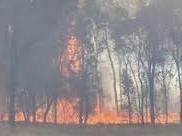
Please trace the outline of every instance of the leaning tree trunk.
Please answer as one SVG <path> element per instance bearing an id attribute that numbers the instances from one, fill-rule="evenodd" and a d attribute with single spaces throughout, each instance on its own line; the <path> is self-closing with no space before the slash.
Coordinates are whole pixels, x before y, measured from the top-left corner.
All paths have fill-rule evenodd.
<path id="1" fill-rule="evenodd" d="M 44 118 L 43 119 L 44 123 L 47 123 L 47 117 L 50 110 L 51 106 L 53 102 L 54 101 L 50 98 L 47 98 L 46 110 L 44 114 Z"/>
<path id="2" fill-rule="evenodd" d="M 117 84 L 116 73 L 113 59 L 112 58 L 111 52 L 109 46 L 108 39 L 108 35 L 106 31 L 106 40 L 105 38 L 107 52 L 111 66 L 112 71 L 113 75 L 113 82 L 114 96 L 115 103 L 116 109 L 117 114 L 119 114 L 118 98 L 117 93 Z"/>
<path id="3" fill-rule="evenodd" d="M 133 76 L 134 81 L 136 86 L 136 91 L 138 99 L 138 106 L 137 109 L 138 107 L 138 111 L 140 114 L 141 106 L 141 96 L 139 92 L 139 87 L 138 83 L 134 70 L 133 70 L 131 62 L 128 60 L 129 65 L 131 72 Z"/>

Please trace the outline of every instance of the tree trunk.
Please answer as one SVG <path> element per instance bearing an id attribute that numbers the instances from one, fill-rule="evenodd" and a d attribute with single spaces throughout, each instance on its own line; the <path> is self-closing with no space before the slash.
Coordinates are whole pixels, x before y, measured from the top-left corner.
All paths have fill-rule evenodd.
<path id="1" fill-rule="evenodd" d="M 23 114 L 25 122 L 28 122 L 28 118 L 26 113 L 23 109 Z"/>
<path id="2" fill-rule="evenodd" d="M 128 85 L 127 83 L 126 89 L 127 87 L 127 92 L 128 106 L 128 113 L 129 125 L 131 125 L 132 121 L 132 106 L 130 93 L 130 89 L 129 84 Z M 128 77 L 128 65 L 126 61 L 125 62 L 126 73 Z M 127 82 L 128 84 L 129 83 L 128 78 L 127 77 Z"/>
<path id="3" fill-rule="evenodd" d="M 9 94 L 9 116 L 8 114 L 9 118 L 9 124 L 12 126 L 16 125 L 15 124 L 15 99 L 16 83 L 16 67 L 17 61 L 16 48 L 16 44 L 13 43 L 12 40 L 13 33 L 12 26 L 8 26 L 8 45 L 10 49 L 10 80 L 9 78 L 10 82 L 9 87 L 10 87 Z"/>
<path id="4" fill-rule="evenodd" d="M 33 114 L 32 112 L 33 120 L 33 122 L 36 122 L 36 101 L 35 94 L 36 93 L 32 92 L 32 110 Z"/>
<path id="5" fill-rule="evenodd" d="M 46 98 L 48 99 L 47 102 L 46 110 L 44 114 L 44 120 L 43 118 L 44 123 L 47 123 L 47 117 L 51 107 L 53 100 L 48 100 L 52 98 Z"/>
<path id="6" fill-rule="evenodd" d="M 152 64 L 151 68 L 149 65 L 149 71 L 148 75 L 149 83 L 149 96 L 150 100 L 149 98 L 150 102 L 150 114 L 151 124 L 155 124 L 155 112 L 154 107 L 155 109 L 154 102 L 154 80 L 155 68 L 155 64 Z"/>
<path id="7" fill-rule="evenodd" d="M 84 106 L 85 106 L 85 113 L 84 117 L 85 115 L 84 120 L 84 125 L 86 125 L 88 120 L 89 114 L 89 103 L 88 98 L 86 98 Z"/>
<path id="8" fill-rule="evenodd" d="M 164 66 L 162 66 L 162 78 L 164 93 L 164 99 L 165 103 L 164 108 L 165 106 L 166 121 L 165 121 L 167 125 L 168 123 L 168 99 L 167 90 L 166 83 L 166 79 L 164 71 Z"/>
<path id="9" fill-rule="evenodd" d="M 106 30 L 106 40 L 105 38 L 106 42 L 105 40 L 106 44 L 106 47 L 109 59 L 110 62 L 113 75 L 113 82 L 114 96 L 115 103 L 116 109 L 117 114 L 119 114 L 118 100 L 117 91 L 117 85 L 116 74 L 115 69 L 114 62 L 112 58 L 111 52 L 109 47 L 108 38 L 108 33 Z"/>
<path id="10" fill-rule="evenodd" d="M 179 114 L 180 118 L 180 122 L 182 125 L 182 81 L 181 77 L 180 64 L 180 56 L 181 58 L 180 53 L 180 49 L 177 47 L 180 45 L 176 45 L 175 52 L 173 54 L 173 58 L 175 62 L 177 70 L 178 79 L 180 92 L 180 116 Z"/>
<path id="11" fill-rule="evenodd" d="M 54 101 L 54 123 L 57 124 L 57 100 L 58 102 L 57 98 L 57 96 Z"/>
<path id="12" fill-rule="evenodd" d="M 145 104 L 145 113 L 146 123 L 149 123 L 149 109 L 148 104 L 149 106 L 148 101 L 149 94 L 148 96 L 148 91 L 146 90 Z"/>
<path id="13" fill-rule="evenodd" d="M 119 83 L 123 82 L 122 81 L 121 77 L 122 73 L 121 74 L 122 70 L 122 68 L 121 64 L 122 66 L 121 62 L 121 58 L 119 57 L 118 56 L 119 64 Z M 122 98 L 123 100 L 122 95 L 123 94 L 121 85 L 119 85 L 120 93 L 120 112 L 122 112 L 122 100 L 123 102 Z"/>
<path id="14" fill-rule="evenodd" d="M 140 64 L 138 60 L 138 76 L 140 84 L 141 96 L 141 104 L 140 111 L 141 119 L 141 123 L 144 124 L 145 123 L 144 118 L 144 92 L 143 88 L 144 90 L 143 86 L 143 82 L 141 77 L 140 68 Z"/>
<path id="15" fill-rule="evenodd" d="M 141 90 L 141 108 L 140 112 L 141 116 L 141 123 L 144 124 L 145 123 L 144 116 L 144 95 L 143 84 L 141 82 L 141 88 L 140 86 Z"/>
<path id="16" fill-rule="evenodd" d="M 182 87 L 181 74 L 179 64 L 180 63 L 176 62 L 177 71 L 178 75 L 178 79 L 180 92 L 180 123 L 182 123 Z"/>
<path id="17" fill-rule="evenodd" d="M 103 101 L 104 97 L 103 95 L 102 80 L 100 74 L 99 76 L 98 66 L 98 62 L 96 62 L 96 67 L 95 65 L 96 72 L 95 70 L 96 76 L 96 78 L 97 82 L 96 80 L 97 84 L 98 96 L 99 112 L 101 113 L 104 106 L 104 99 Z"/>
<path id="18" fill-rule="evenodd" d="M 128 113 L 129 121 L 129 125 L 131 125 L 132 121 L 132 114 L 131 101 L 130 92 L 129 89 L 127 94 L 128 100 Z"/>
<path id="19" fill-rule="evenodd" d="M 82 125 L 83 123 L 83 103 L 82 99 L 80 99 L 79 106 L 79 124 Z"/>
<path id="20" fill-rule="evenodd" d="M 137 106 L 138 109 L 139 114 L 141 110 L 141 96 L 140 96 L 138 83 L 135 73 L 133 69 L 130 61 L 128 59 L 129 66 L 132 73 L 133 77 L 136 87 L 136 91 L 138 99 L 138 108 Z"/>
<path id="21" fill-rule="evenodd" d="M 15 124 L 15 92 L 13 88 L 12 91 L 10 93 L 10 97 L 9 110 L 9 122 L 11 126 L 14 126 Z"/>

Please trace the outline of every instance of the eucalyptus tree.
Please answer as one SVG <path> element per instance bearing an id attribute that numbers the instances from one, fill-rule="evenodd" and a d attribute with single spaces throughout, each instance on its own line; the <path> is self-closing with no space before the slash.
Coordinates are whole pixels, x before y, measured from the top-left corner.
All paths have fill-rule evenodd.
<path id="1" fill-rule="evenodd" d="M 118 14 L 122 16 L 120 17 L 123 18 L 125 10 L 119 6 L 113 1 L 108 1 L 108 0 L 103 2 L 102 0 L 96 1 L 97 0 L 92 1 L 86 0 L 82 3 L 84 13 L 83 11 L 82 13 L 88 22 L 91 22 L 92 29 L 90 29 L 90 33 L 92 34 L 92 40 L 96 47 L 96 51 L 99 52 L 100 52 L 101 49 L 103 53 L 105 50 L 108 55 L 108 59 L 110 63 L 113 77 L 113 83 L 114 101 L 117 113 L 119 108 L 118 105 L 118 98 L 117 81 L 116 76 L 117 78 L 116 72 L 115 61 L 114 63 L 113 48 L 110 42 L 112 38 L 112 35 L 110 30 L 112 29 L 111 25 L 114 21 L 118 19 L 117 16 Z"/>
<path id="2" fill-rule="evenodd" d="M 162 36 L 165 35 L 170 32 L 171 28 L 173 28 L 172 24 L 174 15 L 173 13 L 176 9 L 180 10 L 180 2 L 178 1 L 173 2 L 169 1 L 165 2 L 165 4 L 162 0 L 160 1 L 151 1 L 150 4 L 144 4 L 136 15 L 136 17 L 131 19 L 121 20 L 120 23 L 115 23 L 115 28 L 114 30 L 116 37 L 121 37 L 122 35 L 131 34 L 138 31 L 139 30 L 144 30 L 146 37 L 142 40 L 144 41 L 142 45 L 143 47 L 140 48 L 140 52 L 138 58 L 140 62 L 144 69 L 148 79 L 148 84 L 150 100 L 150 108 L 151 122 L 155 124 L 155 105 L 154 101 L 155 85 L 156 71 L 158 67 L 159 62 L 161 61 L 160 52 L 162 51 L 161 47 L 161 43 L 163 42 Z"/>

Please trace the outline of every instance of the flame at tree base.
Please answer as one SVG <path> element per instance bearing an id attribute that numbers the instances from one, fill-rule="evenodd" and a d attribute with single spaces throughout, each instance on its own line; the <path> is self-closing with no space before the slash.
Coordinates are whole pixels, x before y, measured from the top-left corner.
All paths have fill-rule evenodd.
<path id="1" fill-rule="evenodd" d="M 56 108 L 57 112 L 57 115 L 55 115 L 55 106 L 51 106 L 51 107 L 46 118 L 46 122 L 44 117 L 45 116 L 46 106 L 39 107 L 36 111 L 36 120 L 34 121 L 41 123 L 47 123 L 68 124 L 79 124 L 79 99 L 74 98 L 76 99 L 69 100 L 65 99 L 58 100 Z M 71 77 L 70 76 L 71 71 L 77 73 L 79 73 L 81 69 L 81 62 L 79 58 L 77 53 L 79 49 L 78 45 L 79 43 L 77 39 L 74 35 L 75 34 L 71 34 L 69 37 L 67 45 L 68 45 L 66 50 L 64 53 L 64 55 L 59 58 L 59 60 L 61 64 L 59 67 L 61 73 L 67 78 Z M 129 119 L 128 114 L 129 113 L 125 112 L 119 114 L 114 110 L 110 110 L 106 108 L 102 108 L 102 110 L 100 110 L 99 104 L 97 104 L 93 111 L 94 112 L 89 113 L 87 124 L 93 125 L 100 124 L 129 124 Z M 180 119 L 178 113 L 172 113 L 168 115 L 168 123 L 175 123 L 179 122 Z M 24 112 L 20 110 L 19 109 L 16 113 L 15 117 L 15 121 L 26 121 L 24 114 Z M 131 118 L 131 123 L 133 124 L 137 124 L 141 123 L 141 115 L 134 113 Z M 166 123 L 166 116 L 163 114 L 161 114 L 156 117 L 156 123 L 158 123 L 162 124 Z M 8 114 L 6 113 L 0 115 L 0 121 L 8 121 Z M 145 123 L 150 123 L 150 116 L 145 114 L 144 113 L 144 117 Z M 28 120 L 28 121 L 33 122 L 33 119 L 32 114 Z"/>
<path id="2" fill-rule="evenodd" d="M 45 120 L 44 115 L 45 117 L 46 106 L 39 107 L 36 111 L 36 122 L 44 123 L 48 123 L 67 124 L 79 124 L 79 99 L 74 98 L 76 99 L 69 100 L 65 99 L 58 100 L 56 107 L 52 105 Z M 64 77 L 68 78 L 70 77 L 72 72 L 75 73 L 79 73 L 81 70 L 81 62 L 79 54 L 80 50 L 79 43 L 79 41 L 72 31 L 68 37 L 67 46 L 67 47 L 63 54 L 63 55 L 58 58 L 58 62 L 60 73 L 61 73 L 65 76 Z M 114 110 L 110 110 L 106 108 L 102 108 L 102 110 L 100 110 L 99 104 L 97 104 L 94 109 L 91 113 L 89 113 L 87 124 L 93 125 L 100 124 L 128 124 L 129 122 L 128 112 L 122 112 L 119 114 Z M 168 116 L 168 123 L 175 123 L 179 122 L 180 118 L 178 113 L 170 113 Z M 16 113 L 15 117 L 15 121 L 26 121 L 24 114 L 24 112 L 20 110 L 19 109 Z M 133 124 L 137 124 L 141 123 L 141 117 L 139 114 L 133 113 L 131 119 L 131 123 Z M 166 122 L 166 116 L 163 114 L 159 114 L 156 118 L 156 123 L 165 124 Z M 0 115 L 0 121 L 8 121 L 8 114 L 6 113 Z M 150 116 L 145 114 L 144 115 L 144 122 L 146 123 L 150 123 Z M 28 120 L 33 123 L 33 119 L 32 114 Z M 55 114 L 55 108 L 57 112 L 56 116 Z"/>
<path id="3" fill-rule="evenodd" d="M 122 113 L 118 115 L 115 111 L 110 110 L 106 109 L 102 109 L 102 112 L 99 112 L 99 106 L 96 106 L 95 110 L 91 113 L 89 115 L 88 119 L 87 124 L 91 125 L 102 124 L 127 124 L 129 123 L 129 119 L 127 113 Z M 78 99 L 73 100 L 69 101 L 70 100 L 62 99 L 64 100 L 60 100 L 57 105 L 57 124 L 79 124 L 79 113 L 77 108 L 78 104 Z M 44 114 L 46 109 L 43 107 L 42 107 L 38 109 L 36 113 L 36 122 L 43 123 L 44 123 Z M 180 119 L 178 113 L 172 113 L 168 115 L 168 123 L 170 124 L 178 123 Z M 55 115 L 53 106 L 52 106 L 47 116 L 46 123 L 55 123 Z M 162 114 L 161 114 L 156 117 L 156 123 L 159 124 L 165 124 L 166 122 L 166 116 Z M 141 123 L 141 117 L 137 114 L 133 114 L 131 120 L 132 124 L 137 124 Z M 15 119 L 17 122 L 21 121 L 25 121 L 24 115 L 22 111 L 18 111 L 17 110 Z M 1 121 L 8 121 L 8 115 L 6 114 L 2 114 L 0 120 Z M 150 123 L 150 116 L 146 116 L 145 114 L 145 123 Z M 30 122 L 33 122 L 33 117 L 31 116 L 30 118 Z"/>

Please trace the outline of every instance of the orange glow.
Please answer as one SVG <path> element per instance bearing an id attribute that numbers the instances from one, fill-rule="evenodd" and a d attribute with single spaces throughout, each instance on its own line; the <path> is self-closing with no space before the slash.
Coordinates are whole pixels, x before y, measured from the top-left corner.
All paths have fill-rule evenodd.
<path id="1" fill-rule="evenodd" d="M 61 73 L 63 73 L 65 77 L 69 77 L 71 72 L 78 73 L 80 71 L 81 65 L 80 67 L 81 63 L 79 56 L 79 42 L 76 37 L 73 33 L 71 33 L 68 38 L 67 43 L 67 47 L 62 56 L 61 55 L 60 64 L 60 69 Z"/>
<path id="2" fill-rule="evenodd" d="M 81 60 L 79 56 L 79 43 L 76 37 L 73 33 L 71 33 L 68 38 L 67 42 L 67 46 L 63 54 L 60 58 L 59 60 L 59 64 L 60 72 L 67 78 L 71 77 L 70 76 L 71 72 L 78 73 L 80 72 L 81 68 Z M 56 114 L 58 124 L 78 124 L 79 120 L 79 98 L 65 99 L 61 98 L 63 99 L 58 100 L 56 108 L 57 110 L 57 116 Z M 87 124 L 93 124 L 91 125 L 100 124 L 128 124 L 129 122 L 128 116 L 127 112 L 118 114 L 115 110 L 110 110 L 107 108 L 102 108 L 101 112 L 100 113 L 100 108 L 98 103 L 97 102 L 95 109 L 89 115 Z M 36 112 L 36 122 L 38 122 L 42 123 L 44 120 L 44 114 L 46 110 L 47 109 L 43 106 L 39 108 L 38 108 Z M 48 114 L 47 119 L 47 123 L 54 123 L 55 117 L 55 107 L 52 105 Z M 168 123 L 176 123 L 180 120 L 179 118 L 179 114 L 177 113 L 170 113 L 168 119 Z M 22 111 L 17 111 L 16 114 L 15 120 L 18 121 L 25 121 L 25 119 Z M 133 114 L 132 117 L 132 123 L 136 124 L 137 123 L 141 123 L 141 119 L 138 114 Z M 166 122 L 166 116 L 162 114 L 157 117 L 156 122 L 156 123 L 160 123 L 162 124 Z M 0 120 L 2 121 L 6 121 L 9 119 L 8 118 L 7 114 L 4 114 L 0 116 Z M 144 115 L 145 119 L 145 122 L 150 123 L 150 116 L 148 116 Z M 32 115 L 29 120 L 32 121 Z"/>
<path id="3" fill-rule="evenodd" d="M 70 100 L 62 99 L 61 101 L 60 99 L 57 105 L 57 123 L 60 124 L 78 124 L 79 120 L 78 106 L 79 99 L 74 99 Z M 92 125 L 99 124 L 127 124 L 129 123 L 127 113 L 118 115 L 114 110 L 102 109 L 102 111 L 100 114 L 99 110 L 99 106 L 96 106 L 96 107 L 93 112 L 89 114 L 88 122 L 87 123 Z M 43 108 L 39 108 L 36 113 L 36 122 L 38 122 L 42 123 L 43 121 L 45 109 Z M 179 121 L 179 114 L 177 113 L 170 113 L 168 119 L 168 123 L 178 123 Z M 47 123 L 54 123 L 54 116 L 55 118 L 54 110 L 53 106 L 52 106 L 47 117 Z M 161 124 L 162 124 L 166 123 L 166 119 L 165 115 L 161 114 L 156 119 L 156 123 Z M 21 113 L 20 111 L 16 113 L 16 121 L 25 121 L 22 111 Z M 136 124 L 137 123 L 141 123 L 139 118 L 135 113 L 132 117 L 132 123 Z M 8 118 L 7 114 L 3 114 L 5 115 L 1 116 L 1 121 L 6 121 L 9 119 Z M 146 123 L 150 123 L 149 115 L 148 118 L 148 122 Z M 31 122 L 32 120 L 32 115 L 30 120 Z"/>

